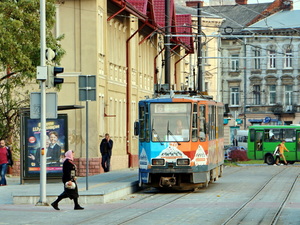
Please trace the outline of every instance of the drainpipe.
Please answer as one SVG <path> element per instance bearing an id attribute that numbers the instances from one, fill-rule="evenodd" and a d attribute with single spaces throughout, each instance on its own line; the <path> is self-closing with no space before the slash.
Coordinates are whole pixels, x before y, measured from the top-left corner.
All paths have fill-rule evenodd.
<path id="1" fill-rule="evenodd" d="M 129 147 L 129 141 L 130 143 L 129 137 L 130 133 L 130 122 L 131 122 L 129 114 L 131 114 L 131 109 L 130 104 L 131 106 L 131 100 L 130 96 L 131 94 L 131 82 L 130 77 L 129 60 L 130 53 L 129 46 L 129 41 L 141 30 L 142 30 L 147 23 L 144 23 L 141 27 L 132 34 L 126 41 L 126 66 L 127 70 L 126 71 L 126 152 L 128 156 L 128 166 L 129 168 L 133 167 L 132 162 L 132 156 L 131 151 Z"/>

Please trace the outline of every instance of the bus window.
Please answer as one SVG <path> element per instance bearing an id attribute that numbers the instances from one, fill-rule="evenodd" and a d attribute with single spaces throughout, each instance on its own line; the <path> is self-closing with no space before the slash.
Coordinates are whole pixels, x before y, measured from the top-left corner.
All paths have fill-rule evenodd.
<path id="1" fill-rule="evenodd" d="M 250 129 L 249 134 L 250 132 L 250 142 L 254 142 L 255 140 L 255 130 L 254 129 Z"/>
<path id="2" fill-rule="evenodd" d="M 263 141 L 263 134 L 265 133 L 261 132 L 256 132 L 255 136 L 256 144 L 256 150 L 258 151 L 262 151 L 263 149 L 263 144 L 262 139 Z"/>
<path id="3" fill-rule="evenodd" d="M 294 142 L 296 138 L 296 131 L 293 129 L 283 129 L 282 132 L 283 130 L 282 136 L 283 134 L 282 140 L 285 140 L 287 142 Z"/>
<path id="4" fill-rule="evenodd" d="M 279 142 L 280 140 L 279 141 L 280 133 L 280 129 L 265 129 L 265 137 L 264 141 L 267 142 Z"/>

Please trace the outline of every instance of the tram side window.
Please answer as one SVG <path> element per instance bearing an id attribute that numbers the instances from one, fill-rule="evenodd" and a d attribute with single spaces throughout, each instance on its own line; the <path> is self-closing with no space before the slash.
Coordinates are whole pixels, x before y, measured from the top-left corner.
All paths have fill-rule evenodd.
<path id="1" fill-rule="evenodd" d="M 214 108 L 213 106 L 209 106 L 208 116 L 210 117 L 208 117 L 209 121 L 208 120 L 209 125 L 208 128 L 209 140 L 213 140 L 215 137 L 215 125 L 214 120 L 215 122 Z"/>
<path id="2" fill-rule="evenodd" d="M 192 141 L 194 141 L 194 142 L 198 140 L 197 133 L 198 122 L 197 117 L 197 104 L 193 104 L 193 109 L 192 124 Z"/>
<path id="3" fill-rule="evenodd" d="M 139 139 L 140 141 L 144 141 L 145 139 L 145 108 L 144 106 L 140 106 L 139 115 L 139 120 L 140 128 Z"/>
<path id="4" fill-rule="evenodd" d="M 220 138 L 224 137 L 224 126 L 223 122 L 224 120 L 223 113 L 224 115 L 223 108 L 223 107 L 218 106 L 217 109 L 217 117 L 218 115 L 217 122 L 217 134 L 218 136 L 216 137 Z"/>
<path id="5" fill-rule="evenodd" d="M 206 125 L 205 121 L 206 123 L 205 114 L 205 105 L 200 105 L 199 108 L 199 129 L 200 141 L 206 141 Z"/>
<path id="6" fill-rule="evenodd" d="M 146 138 L 146 142 L 149 142 L 150 140 L 150 134 L 149 119 L 149 111 L 147 106 L 146 105 L 145 114 L 145 128 Z"/>

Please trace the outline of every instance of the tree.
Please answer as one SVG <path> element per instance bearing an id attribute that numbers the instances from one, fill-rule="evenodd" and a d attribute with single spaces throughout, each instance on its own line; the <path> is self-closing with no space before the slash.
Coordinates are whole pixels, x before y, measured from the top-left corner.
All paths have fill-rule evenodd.
<path id="1" fill-rule="evenodd" d="M 1 0 L 0 3 L 0 66 L 0 87 L 0 138 L 7 139 L 9 144 L 17 146 L 19 142 L 13 138 L 18 137 L 20 124 L 20 109 L 29 105 L 29 95 L 22 90 L 24 86 L 36 78 L 36 67 L 40 65 L 40 4 L 39 0 Z M 58 64 L 65 52 L 61 47 L 59 41 L 64 37 L 62 36 L 55 38 L 52 33 L 55 22 L 55 0 L 46 0 L 46 43 L 47 47 L 53 49 L 56 54 L 53 63 Z"/>

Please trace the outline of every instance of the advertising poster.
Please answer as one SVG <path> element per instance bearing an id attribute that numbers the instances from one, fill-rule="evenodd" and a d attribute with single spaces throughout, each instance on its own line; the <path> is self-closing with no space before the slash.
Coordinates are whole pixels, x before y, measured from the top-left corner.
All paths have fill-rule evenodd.
<path id="1" fill-rule="evenodd" d="M 65 152 L 68 148 L 67 131 L 67 115 L 59 115 L 57 119 L 47 119 L 46 124 L 46 134 L 47 132 L 46 141 L 46 166 L 47 176 L 52 177 L 61 177 L 63 161 Z M 24 168 L 26 177 L 40 177 L 40 164 L 41 134 L 40 132 L 41 128 L 40 119 L 34 119 L 26 118 L 25 123 L 25 127 L 26 131 L 25 136 L 25 156 L 24 154 L 25 163 Z"/>

